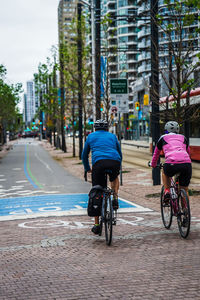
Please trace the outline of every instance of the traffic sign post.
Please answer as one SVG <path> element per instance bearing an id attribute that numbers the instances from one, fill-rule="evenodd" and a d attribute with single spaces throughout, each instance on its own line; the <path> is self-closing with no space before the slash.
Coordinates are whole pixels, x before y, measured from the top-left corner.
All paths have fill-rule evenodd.
<path id="1" fill-rule="evenodd" d="M 116 106 L 117 108 L 117 112 L 120 113 L 128 113 L 129 109 L 128 104 L 128 88 L 127 79 L 110 79 L 110 96 L 112 101 L 111 102 L 111 106 Z"/>
<path id="2" fill-rule="evenodd" d="M 120 145 L 121 147 L 121 118 L 120 114 L 123 113 L 128 113 L 129 109 L 128 104 L 128 88 L 127 79 L 110 79 L 110 87 L 111 105 L 111 112 L 114 113 L 118 113 L 118 136 Z M 122 177 L 122 167 L 121 165 L 120 174 L 120 182 L 121 186 L 123 184 Z"/>

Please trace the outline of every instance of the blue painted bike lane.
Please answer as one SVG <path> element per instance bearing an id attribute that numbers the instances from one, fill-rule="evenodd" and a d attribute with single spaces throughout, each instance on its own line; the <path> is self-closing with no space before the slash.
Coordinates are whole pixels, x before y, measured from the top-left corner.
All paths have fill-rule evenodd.
<path id="1" fill-rule="evenodd" d="M 25 197 L 8 198 L 0 199 L 0 221 L 8 220 L 21 219 L 40 217 L 56 216 L 79 215 L 87 215 L 88 194 L 53 194 L 51 195 L 45 195 Z M 150 209 L 140 206 L 129 201 L 123 199 L 119 199 L 119 212 L 136 212 L 151 211 Z"/>

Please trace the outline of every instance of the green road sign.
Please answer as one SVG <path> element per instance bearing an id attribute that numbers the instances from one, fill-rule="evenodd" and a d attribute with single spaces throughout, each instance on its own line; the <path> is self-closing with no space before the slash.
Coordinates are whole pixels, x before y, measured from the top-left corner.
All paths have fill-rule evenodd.
<path id="1" fill-rule="evenodd" d="M 110 90 L 111 94 L 127 94 L 128 92 L 127 83 L 127 79 L 110 79 Z"/>

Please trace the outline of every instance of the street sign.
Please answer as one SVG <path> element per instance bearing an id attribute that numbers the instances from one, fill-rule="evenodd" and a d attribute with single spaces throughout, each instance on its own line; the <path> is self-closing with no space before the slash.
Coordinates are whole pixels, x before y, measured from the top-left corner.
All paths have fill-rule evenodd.
<path id="1" fill-rule="evenodd" d="M 145 94 L 143 100 L 143 104 L 145 105 L 149 105 L 149 95 L 147 94 Z"/>
<path id="2" fill-rule="evenodd" d="M 112 113 L 117 113 L 118 110 L 116 106 L 113 106 L 111 109 Z"/>
<path id="3" fill-rule="evenodd" d="M 110 79 L 110 93 L 113 94 L 127 94 L 128 92 L 127 83 L 127 79 Z"/>
<path id="4" fill-rule="evenodd" d="M 110 89 L 111 105 L 117 107 L 117 112 L 120 113 L 127 113 L 129 112 L 128 97 L 128 90 L 127 79 L 110 79 Z"/>

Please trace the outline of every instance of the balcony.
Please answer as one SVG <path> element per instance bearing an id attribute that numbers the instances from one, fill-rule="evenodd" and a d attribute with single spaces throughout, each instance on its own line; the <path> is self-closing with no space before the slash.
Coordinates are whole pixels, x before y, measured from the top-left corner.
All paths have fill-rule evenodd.
<path id="1" fill-rule="evenodd" d="M 117 3 L 116 2 L 115 0 L 108 0 L 107 2 L 107 6 L 111 5 L 112 3 L 112 5 Z"/>
<path id="2" fill-rule="evenodd" d="M 138 61 L 147 60 L 151 58 L 151 55 L 148 51 L 147 53 L 143 53 L 138 56 Z"/>
<path id="3" fill-rule="evenodd" d="M 146 29 L 144 31 L 144 29 L 138 32 L 138 39 L 140 39 L 140 38 L 145 36 L 150 35 L 150 28 Z"/>
<path id="4" fill-rule="evenodd" d="M 143 48 L 147 48 L 151 46 L 151 42 L 150 41 L 146 41 L 146 42 L 143 41 L 138 43 L 138 48 L 143 49 Z"/>

